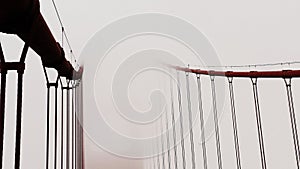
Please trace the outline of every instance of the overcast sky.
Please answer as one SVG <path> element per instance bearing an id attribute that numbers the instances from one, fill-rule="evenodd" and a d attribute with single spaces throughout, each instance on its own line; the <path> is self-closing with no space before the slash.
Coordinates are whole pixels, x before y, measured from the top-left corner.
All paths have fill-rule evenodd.
<path id="1" fill-rule="evenodd" d="M 217 51 L 221 64 L 228 65 L 267 63 L 294 61 L 300 60 L 300 22 L 300 0 L 253 0 L 249 1 L 231 0 L 224 1 L 220 0 L 193 0 L 189 1 L 169 0 L 111 0 L 107 1 L 91 0 L 82 1 L 58 0 L 56 2 L 76 57 L 78 58 L 90 38 L 102 28 L 116 20 L 131 15 L 149 12 L 161 13 L 176 16 L 190 23 L 200 30 L 209 40 Z M 24 81 L 23 134 L 21 168 L 27 169 L 44 168 L 46 96 L 45 82 L 39 57 L 34 52 L 30 51 L 26 61 L 27 65 Z M 273 144 L 269 143 L 269 154 L 270 168 L 294 168 L 293 149 L 289 148 L 279 148 L 285 142 L 280 139 L 285 137 L 275 132 L 279 130 L 283 133 L 289 133 L 289 122 L 283 88 L 281 82 L 272 83 L 268 81 L 261 87 L 266 95 L 262 97 L 266 106 L 262 108 L 266 112 L 265 118 L 276 127 L 266 127 L 265 131 L 270 133 L 267 142 L 278 136 L 277 142 Z M 119 158 L 103 151 L 86 136 L 85 143 L 86 169 L 113 169 L 117 168 L 140 169 L 143 162 Z M 16 79 L 12 73 L 8 78 L 7 95 L 6 134 L 4 157 L 4 168 L 13 168 L 13 158 L 15 97 Z M 247 101 L 252 103 L 251 86 L 242 80 L 238 89 L 242 94 L 237 94 L 240 101 L 239 107 L 243 114 L 240 120 L 245 122 L 254 117 L 252 104 L 248 105 Z M 41 11 L 57 40 L 61 42 L 60 27 L 51 0 L 41 0 Z M 246 146 L 248 138 L 247 132 L 252 133 L 255 141 L 256 137 L 254 121 L 251 127 L 241 125 L 242 140 L 240 144 L 244 143 L 244 152 L 250 151 L 252 153 L 244 153 L 246 166 L 253 168 L 259 167 L 258 154 Z M 0 38 L 7 60 L 16 60 L 20 54 L 22 42 L 17 37 L 1 34 Z M 233 156 L 225 156 L 225 165 L 229 166 L 234 165 Z M 276 101 L 271 93 L 278 90 L 282 97 Z M 281 129 L 277 124 L 285 120 L 286 129 Z M 202 161 L 199 144 L 197 158 Z M 278 148 L 288 159 L 282 157 L 279 152 L 273 151 Z M 224 122 L 223 127 L 230 129 L 230 123 Z M 225 121 L 230 119 L 230 113 L 224 116 Z M 210 156 L 214 156 L 215 150 L 209 151 Z M 224 149 L 231 153 L 233 147 Z M 276 115 L 276 112 L 286 112 L 284 114 Z M 291 167 L 284 167 L 286 163 L 290 163 Z M 224 112 L 229 112 L 229 109 L 224 108 Z M 82 56 L 79 60 L 84 60 L 84 56 Z M 253 116 L 248 116 L 251 112 Z M 199 163 L 198 168 L 202 168 Z M 214 142 L 212 140 L 211 148 Z"/>

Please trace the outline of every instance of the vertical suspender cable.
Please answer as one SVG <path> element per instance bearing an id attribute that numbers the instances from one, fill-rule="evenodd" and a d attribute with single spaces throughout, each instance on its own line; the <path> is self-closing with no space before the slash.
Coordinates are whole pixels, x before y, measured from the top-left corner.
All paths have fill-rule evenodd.
<path id="1" fill-rule="evenodd" d="M 240 155 L 239 144 L 238 133 L 237 128 L 238 130 L 236 115 L 235 107 L 234 90 L 233 83 L 233 79 L 232 77 L 228 77 L 229 86 L 230 96 L 231 106 L 232 118 L 232 122 L 234 134 L 235 151 L 236 155 L 237 169 L 241 169 L 241 164 Z"/>
<path id="2" fill-rule="evenodd" d="M 66 169 L 71 169 L 69 168 L 70 164 L 70 160 L 69 156 L 70 150 L 69 151 L 70 143 L 70 138 L 69 140 L 70 134 L 69 132 L 70 128 L 70 122 L 69 124 L 70 116 L 70 98 L 69 87 L 69 83 L 68 81 L 66 92 L 67 90 L 67 96 L 66 94 L 67 99 L 66 103 L 67 101 L 66 108 L 67 108 L 66 113 L 67 114 L 66 121 L 66 138 L 67 136 L 66 141 Z"/>
<path id="3" fill-rule="evenodd" d="M 83 142 L 84 144 L 83 140 L 84 142 L 83 137 L 83 129 L 81 125 L 80 126 L 80 161 L 79 159 L 80 163 L 80 169 L 84 169 L 85 168 L 84 165 L 84 151 Z M 80 107 L 80 119 L 83 123 L 83 99 L 82 101 L 83 97 L 83 84 L 84 83 L 80 82 L 80 105 L 79 103 Z"/>
<path id="4" fill-rule="evenodd" d="M 216 96 L 215 82 L 215 78 L 214 76 L 210 76 L 211 80 L 212 99 L 213 103 L 214 120 L 215 128 L 216 144 L 217 151 L 218 163 L 218 168 L 221 169 L 222 169 L 222 161 L 220 140 L 219 132 L 218 117 L 217 109 Z"/>
<path id="5" fill-rule="evenodd" d="M 46 126 L 47 124 L 46 131 L 47 129 L 46 134 L 46 169 L 49 169 L 49 161 L 50 155 L 49 157 L 50 153 L 49 151 L 50 147 L 50 85 L 47 85 L 47 117 L 46 117 L 47 119 Z"/>
<path id="6" fill-rule="evenodd" d="M 142 169 L 149 169 L 149 162 L 146 158 L 144 161 L 143 159 L 143 165 Z"/>
<path id="7" fill-rule="evenodd" d="M 201 143 L 202 147 L 203 161 L 204 169 L 207 169 L 208 168 L 207 164 L 207 160 L 206 145 L 205 135 L 204 122 L 204 115 L 203 108 L 202 95 L 200 75 L 199 74 L 195 75 L 197 76 L 198 95 L 199 105 L 200 123 L 201 135 Z"/>
<path id="8" fill-rule="evenodd" d="M 55 139 L 54 137 L 55 142 L 54 151 L 54 169 L 58 168 L 57 167 L 57 130 L 58 122 L 57 124 L 58 120 L 58 84 L 56 81 L 55 90 L 55 113 L 54 111 L 55 115 L 55 137 L 54 135 Z"/>
<path id="9" fill-rule="evenodd" d="M 70 120 L 70 90 L 69 81 L 67 82 L 67 86 L 64 87 L 62 82 L 60 79 L 61 85 L 61 95 L 62 99 L 61 112 L 62 112 L 61 117 L 61 127 L 62 125 L 61 132 L 61 138 L 62 136 L 61 143 L 61 168 L 63 169 L 64 154 L 63 152 L 64 148 L 63 146 L 64 140 L 63 142 L 64 132 L 64 105 L 65 101 L 64 96 L 64 91 L 68 92 L 66 94 L 66 168 L 69 169 L 70 165 L 70 159 L 69 155 L 70 151 L 69 147 L 70 145 L 70 132 L 69 134 L 70 127 L 69 119 Z"/>
<path id="10" fill-rule="evenodd" d="M 152 158 L 150 158 L 151 167 L 149 168 L 154 169 L 155 169 L 154 163 L 155 164 L 153 160 L 153 156 Z"/>
<path id="11" fill-rule="evenodd" d="M 78 136 L 77 135 L 78 141 L 77 143 L 78 147 L 78 169 L 82 169 L 82 165 L 81 162 L 82 158 L 81 153 L 82 153 L 81 140 L 81 128 L 80 123 L 78 123 L 78 132 L 77 130 Z M 81 102 L 81 85 L 82 84 L 78 83 L 78 122 L 80 122 L 82 120 L 81 117 L 81 105 L 82 107 Z"/>
<path id="12" fill-rule="evenodd" d="M 166 134 L 167 148 L 168 165 L 168 169 L 171 169 L 171 161 L 170 150 L 171 152 L 170 147 L 170 140 L 169 136 L 170 138 L 169 133 L 170 133 L 168 128 L 169 126 L 168 116 L 168 112 L 166 110 L 165 114 L 166 124 Z"/>
<path id="13" fill-rule="evenodd" d="M 161 151 L 162 161 L 162 169 L 165 169 L 165 154 L 164 145 L 163 130 L 163 117 L 161 117 L 161 125 L 160 123 L 161 131 L 161 149 L 162 153 Z"/>
<path id="14" fill-rule="evenodd" d="M 157 153 L 157 157 L 156 155 L 157 161 L 157 169 L 158 169 L 162 168 L 160 166 L 160 159 L 159 146 L 159 141 L 158 139 L 156 143 Z M 157 132 L 157 129 L 156 130 Z"/>
<path id="15" fill-rule="evenodd" d="M 78 82 L 78 108 L 77 117 L 78 121 L 77 134 L 78 134 L 77 138 L 78 140 L 76 144 L 78 147 L 78 152 L 77 156 L 78 160 L 78 166 L 76 166 L 76 168 L 81 169 L 83 169 L 84 162 L 83 155 L 83 149 L 82 144 L 83 142 L 82 137 L 83 137 L 82 133 L 82 129 L 81 122 L 83 123 L 82 108 L 83 110 L 82 99 L 82 84 L 79 80 Z"/>
<path id="16" fill-rule="evenodd" d="M 50 83 L 47 74 L 46 69 L 44 66 L 43 68 L 47 84 L 47 117 L 46 136 L 46 169 L 49 169 L 49 155 L 50 143 L 49 145 L 50 139 L 50 91 L 51 87 L 55 87 L 55 108 L 54 113 L 55 113 L 54 136 L 54 168 L 56 169 L 57 167 L 57 123 L 58 115 L 57 117 L 58 111 L 58 93 L 57 89 L 58 87 L 58 83 L 59 77 L 57 78 L 55 83 Z"/>
<path id="17" fill-rule="evenodd" d="M 61 86 L 61 169 L 63 169 L 64 163 L 64 91 L 61 79 L 60 78 Z"/>
<path id="18" fill-rule="evenodd" d="M 258 131 L 258 135 L 259 141 L 260 151 L 261 161 L 262 169 L 266 169 L 267 168 L 266 163 L 265 152 L 264 145 L 263 134 L 261 120 L 260 110 L 258 96 L 257 79 L 258 78 L 251 78 L 253 88 L 253 92 L 255 104 L 256 118 Z"/>
<path id="19" fill-rule="evenodd" d="M 0 128 L 0 142 L 1 140 L 0 147 L 1 154 L 0 169 L 4 168 L 2 167 L 3 163 L 3 153 L 4 135 L 4 130 L 5 124 L 4 126 L 5 120 L 5 111 L 6 89 L 6 82 L 7 70 L 1 69 L 1 91 L 0 96 L 1 94 L 0 101 Z M 0 64 L 4 63 L 4 57 L 1 45 L 0 43 Z"/>
<path id="20" fill-rule="evenodd" d="M 175 169 L 178 169 L 178 161 L 177 150 L 176 131 L 175 118 L 174 105 L 174 101 L 173 88 L 172 77 L 170 77 L 170 87 L 171 103 L 171 114 L 172 122 L 173 136 L 174 152 L 174 163 Z"/>
<path id="21" fill-rule="evenodd" d="M 16 133 L 15 150 L 15 169 L 19 169 L 20 167 L 20 158 L 21 140 L 21 135 L 22 117 L 22 98 L 23 76 L 23 72 L 18 72 L 18 86 L 17 103 L 17 111 L 16 128 Z"/>
<path id="22" fill-rule="evenodd" d="M 75 160 L 74 162 L 75 156 L 75 144 L 74 140 L 76 139 L 74 139 L 75 133 L 74 135 L 75 129 L 75 102 L 74 104 L 75 92 L 74 85 L 72 82 L 72 101 L 71 99 L 72 103 L 72 168 L 75 169 L 75 162 L 74 164 Z"/>
<path id="23" fill-rule="evenodd" d="M 300 154 L 299 149 L 299 144 L 298 135 L 296 117 L 294 107 L 293 95 L 292 90 L 292 79 L 290 78 L 286 79 L 284 79 L 286 86 L 288 100 L 288 104 L 289 108 L 290 116 L 292 131 L 293 139 L 294 143 L 295 155 L 296 159 L 297 169 L 299 169 Z"/>
<path id="24" fill-rule="evenodd" d="M 189 81 L 189 73 L 186 72 L 186 82 L 187 98 L 188 106 L 189 118 L 189 122 L 190 138 L 191 151 L 192 157 L 192 169 L 195 169 L 196 168 L 195 159 L 195 151 L 194 142 L 193 125 L 192 113 L 191 106 L 190 90 Z"/>
<path id="25" fill-rule="evenodd" d="M 152 161 L 150 157 L 147 161 L 147 167 L 148 169 L 152 169 Z"/>
<path id="26" fill-rule="evenodd" d="M 22 129 L 21 131 L 22 125 L 22 110 L 23 92 L 23 82 L 24 69 L 20 68 L 17 71 L 18 75 L 18 79 L 17 98 L 17 108 L 16 127 L 16 132 L 15 151 L 15 169 L 19 169 L 20 167 L 20 158 L 21 140 L 21 135 Z M 19 64 L 24 64 L 25 60 L 29 47 L 28 43 L 25 43 L 24 48 L 23 48 Z"/>
<path id="27" fill-rule="evenodd" d="M 74 87 L 75 93 L 75 99 L 74 97 L 75 101 L 75 137 L 74 135 L 75 139 L 75 144 L 74 142 L 75 146 L 75 169 L 77 169 L 78 159 L 77 154 L 78 150 L 77 141 L 77 133 L 78 129 L 77 131 L 78 123 L 78 96 L 77 98 L 78 94 L 78 89 L 77 91 L 78 82 L 75 83 L 75 89 Z"/>
<path id="28" fill-rule="evenodd" d="M 182 157 L 183 164 L 181 165 L 183 165 L 183 169 L 186 169 L 186 165 L 185 148 L 184 134 L 183 127 L 183 117 L 181 97 L 181 92 L 180 85 L 179 72 L 177 71 L 177 87 L 178 103 L 179 107 L 180 121 L 180 127 L 181 141 Z"/>
<path id="29" fill-rule="evenodd" d="M 82 169 L 84 164 L 83 162 L 83 158 L 82 153 L 83 153 L 82 140 L 82 130 L 80 122 L 82 122 L 83 119 L 82 114 L 82 84 L 78 80 L 76 87 L 77 94 L 76 95 L 77 105 L 76 103 L 77 111 L 77 119 L 76 136 L 76 148 L 77 146 L 76 155 L 76 169 Z"/>
<path id="30" fill-rule="evenodd" d="M 64 96 L 63 92 L 64 94 L 63 84 L 61 78 L 58 80 L 60 80 L 61 88 L 61 169 L 63 169 L 64 164 L 63 159 L 64 161 L 64 145 L 63 147 L 64 141 L 64 112 L 63 114 L 64 110 Z M 61 24 L 61 45 L 63 49 L 64 46 L 64 28 Z M 54 2 L 52 2 L 55 8 L 56 8 L 56 6 Z M 59 21 L 61 21 L 60 19 L 59 17 Z"/>
<path id="31" fill-rule="evenodd" d="M 154 156 L 150 159 L 152 159 L 153 166 L 152 164 L 153 168 L 153 169 L 157 169 L 156 165 L 155 156 Z M 155 151 L 153 147 L 152 147 L 154 151 L 154 155 L 155 153 Z M 153 146 L 153 145 L 152 144 L 152 146 Z"/>
<path id="32" fill-rule="evenodd" d="M 50 148 L 49 141 L 49 136 L 50 130 L 49 132 L 50 125 L 49 127 L 50 123 L 50 87 L 49 82 L 47 77 L 46 76 L 47 84 L 47 115 L 46 120 L 47 118 L 46 127 L 46 164 L 45 168 L 48 169 L 49 169 L 49 146 Z M 45 68 L 44 67 L 45 76 L 46 74 Z"/>

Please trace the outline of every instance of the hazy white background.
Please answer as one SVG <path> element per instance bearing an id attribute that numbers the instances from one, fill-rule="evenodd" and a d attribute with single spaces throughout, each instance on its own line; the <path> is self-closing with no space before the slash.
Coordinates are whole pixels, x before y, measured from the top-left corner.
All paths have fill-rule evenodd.
<path id="1" fill-rule="evenodd" d="M 116 0 L 102 1 L 90 0 L 86 1 L 56 0 L 57 4 L 75 53 L 78 58 L 81 51 L 90 37 L 104 26 L 115 20 L 125 16 L 147 12 L 164 13 L 180 17 L 191 23 L 204 33 L 212 43 L 218 52 L 221 63 L 225 65 L 232 65 L 262 63 L 269 63 L 300 60 L 300 26 L 299 22 L 300 16 L 300 0 L 253 0 L 249 1 L 231 0 L 224 1 L 220 0 L 201 1 L 157 0 L 146 1 L 136 0 Z M 21 164 L 22 168 L 27 169 L 43 168 L 45 157 L 45 128 L 46 92 L 44 78 L 39 57 L 34 52 L 30 51 L 26 61 L 27 64 L 24 83 L 23 139 Z M 281 81 L 265 81 L 261 88 L 262 92 L 261 97 L 262 103 L 263 121 L 269 125 L 265 125 L 266 141 L 267 157 L 269 168 L 295 168 L 294 161 L 294 155 L 289 125 L 289 120 L 284 89 Z M 240 127 L 242 162 L 245 167 L 251 169 L 260 167 L 257 145 L 254 111 L 250 83 L 246 81 L 239 81 L 237 89 L 237 111 Z M 142 161 L 129 160 L 116 157 L 102 151 L 86 137 L 85 142 L 86 169 L 91 169 L 142 168 Z M 7 87 L 7 98 L 4 164 L 5 169 L 13 168 L 13 157 L 15 109 L 16 79 L 14 74 L 10 74 Z M 21 42 L 18 38 L 1 34 L 0 38 L 7 60 L 16 60 L 21 52 Z M 60 27 L 50 0 L 41 0 L 41 10 L 46 20 L 58 41 L 60 41 Z M 224 119 L 221 124 L 221 142 L 227 143 L 232 141 L 229 108 L 225 106 L 224 113 Z M 223 147 L 224 151 L 231 155 L 224 155 L 224 168 L 232 168 L 234 164 L 233 144 L 231 147 Z M 209 156 L 210 164 L 215 167 L 215 149 L 209 149 Z M 198 144 L 197 151 L 198 168 L 202 167 L 201 150 Z M 213 148 L 214 144 L 212 139 L 208 146 Z M 299 92 L 295 92 L 295 97 L 299 96 Z M 300 85 L 297 81 L 297 86 L 299 91 Z M 295 111 L 300 110 L 298 105 Z M 299 103 L 299 99 L 294 102 Z"/>

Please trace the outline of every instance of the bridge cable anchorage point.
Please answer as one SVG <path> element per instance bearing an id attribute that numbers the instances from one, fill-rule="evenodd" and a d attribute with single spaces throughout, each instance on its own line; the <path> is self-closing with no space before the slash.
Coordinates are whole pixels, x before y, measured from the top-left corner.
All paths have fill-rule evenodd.
<path id="1" fill-rule="evenodd" d="M 252 83 L 252 84 L 256 86 L 258 81 L 258 78 L 256 77 L 252 77 L 250 78 Z"/>
<path id="2" fill-rule="evenodd" d="M 232 84 L 233 82 L 233 77 L 227 77 L 229 83 Z"/>
<path id="3" fill-rule="evenodd" d="M 190 65 L 188 64 L 185 72 L 186 76 L 189 76 L 189 72 L 187 71 L 190 71 Z"/>
<path id="4" fill-rule="evenodd" d="M 228 71 L 224 74 L 227 75 L 228 82 L 231 83 L 233 82 L 233 76 L 229 75 L 234 71 Z"/>
<path id="5" fill-rule="evenodd" d="M 210 76 L 210 80 L 213 81 L 215 81 L 215 76 L 213 75 L 208 75 Z M 212 72 L 211 70 L 210 72 Z"/>
<path id="6" fill-rule="evenodd" d="M 292 83 L 292 78 L 283 78 L 285 83 L 287 87 L 291 87 Z"/>

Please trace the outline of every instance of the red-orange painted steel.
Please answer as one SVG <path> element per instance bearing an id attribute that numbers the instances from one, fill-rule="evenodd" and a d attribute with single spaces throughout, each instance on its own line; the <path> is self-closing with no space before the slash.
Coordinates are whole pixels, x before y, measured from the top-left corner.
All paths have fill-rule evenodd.
<path id="1" fill-rule="evenodd" d="M 71 78 L 73 70 L 71 65 L 65 58 L 64 51 L 56 41 L 49 28 L 40 11 L 39 2 L 38 0 L 4 0 L 0 2 L 0 32 L 11 34 L 16 34 L 34 50 L 41 58 L 44 66 L 54 68 L 58 71 L 60 75 L 65 76 Z"/>
<path id="2" fill-rule="evenodd" d="M 300 76 L 300 70 L 289 70 L 269 71 L 214 71 L 198 69 L 191 69 L 182 67 L 174 66 L 172 67 L 176 69 L 177 70 L 187 72 L 204 75 L 217 76 L 229 77 L 248 78 L 299 78 Z"/>

